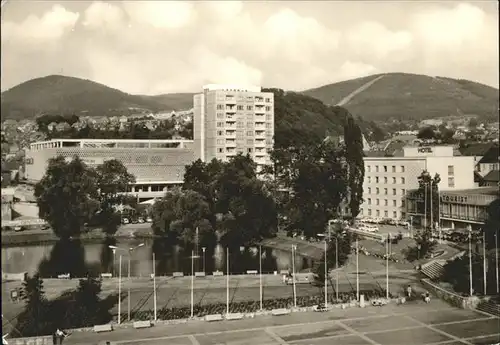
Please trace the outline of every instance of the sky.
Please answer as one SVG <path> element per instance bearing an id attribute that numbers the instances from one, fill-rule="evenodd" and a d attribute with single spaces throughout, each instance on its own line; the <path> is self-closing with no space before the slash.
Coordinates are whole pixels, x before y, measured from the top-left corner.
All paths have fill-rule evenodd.
<path id="1" fill-rule="evenodd" d="M 246 1 L 139 1 L 135 2 L 119 1 L 36 1 L 8 0 L 2 7 L 1 24 L 1 87 L 3 91 L 29 79 L 57 74 L 89 79 L 129 93 L 149 95 L 182 92 L 200 92 L 203 85 L 211 83 L 246 85 L 258 85 L 299 91 L 341 81 L 379 73 L 402 72 L 473 80 L 495 87 L 499 84 L 498 6 L 497 1 L 445 2 L 361 1 L 340 2 L 332 1 Z"/>

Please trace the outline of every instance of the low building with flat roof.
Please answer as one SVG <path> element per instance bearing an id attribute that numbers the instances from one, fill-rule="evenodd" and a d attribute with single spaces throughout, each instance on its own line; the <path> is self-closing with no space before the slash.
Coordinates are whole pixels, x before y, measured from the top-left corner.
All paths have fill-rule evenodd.
<path id="1" fill-rule="evenodd" d="M 193 148 L 193 140 L 147 140 L 115 139 L 54 139 L 49 141 L 32 143 L 26 152 L 25 165 L 25 177 L 27 181 L 36 183 L 44 176 L 49 159 L 62 155 L 68 159 L 78 156 L 87 164 L 94 167 L 101 164 L 107 160 L 116 159 L 122 162 L 131 174 L 135 175 L 136 181 L 130 193 L 137 195 L 139 200 L 145 200 L 157 197 L 162 197 L 166 191 L 183 183 L 185 166 L 196 160 Z"/>

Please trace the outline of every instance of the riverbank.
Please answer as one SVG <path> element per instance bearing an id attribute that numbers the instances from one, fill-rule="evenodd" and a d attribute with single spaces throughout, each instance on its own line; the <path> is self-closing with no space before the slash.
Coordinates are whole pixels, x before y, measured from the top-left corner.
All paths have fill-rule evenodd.
<path id="1" fill-rule="evenodd" d="M 50 229 L 45 230 L 39 229 L 35 229 L 33 230 L 25 230 L 20 232 L 10 231 L 6 231 L 1 234 L 2 247 L 43 244 L 54 243 L 60 240 Z M 132 224 L 122 225 L 112 237 L 117 238 L 155 238 L 150 223 L 144 223 L 142 224 Z M 88 242 L 106 239 L 106 234 L 100 229 L 94 229 L 77 237 L 84 242 Z"/>

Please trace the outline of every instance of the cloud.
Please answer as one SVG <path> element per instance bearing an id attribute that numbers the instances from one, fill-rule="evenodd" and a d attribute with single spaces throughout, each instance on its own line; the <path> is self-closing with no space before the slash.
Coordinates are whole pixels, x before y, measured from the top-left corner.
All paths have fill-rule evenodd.
<path id="1" fill-rule="evenodd" d="M 356 4 L 344 3 L 312 2 L 306 6 L 298 2 L 274 2 L 208 1 L 204 2 L 170 1 L 99 2 L 90 2 L 79 12 L 69 5 L 57 5 L 43 12 L 19 19 L 2 14 L 2 84 L 4 88 L 44 74 L 59 73 L 62 65 L 66 74 L 88 78 L 131 93 L 147 94 L 198 91 L 204 83 L 256 84 L 294 90 L 301 90 L 347 79 L 365 76 L 374 73 L 403 72 L 466 78 L 498 86 L 498 13 L 482 5 L 462 3 L 403 3 L 389 10 L 374 5 L 363 13 Z"/>
<path id="2" fill-rule="evenodd" d="M 40 17 L 33 15 L 28 16 L 25 20 L 19 23 L 11 23 L 13 22 L 2 23 L 2 40 L 23 40 L 25 45 L 36 43 L 44 43 L 47 41 L 54 41 L 58 40 L 74 27 L 79 17 L 79 13 L 74 13 L 67 10 L 62 5 L 55 5 L 47 12 Z"/>

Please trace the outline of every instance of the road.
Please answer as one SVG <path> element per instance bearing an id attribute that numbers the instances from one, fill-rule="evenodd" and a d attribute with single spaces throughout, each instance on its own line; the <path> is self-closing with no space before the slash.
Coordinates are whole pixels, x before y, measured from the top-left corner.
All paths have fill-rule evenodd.
<path id="1" fill-rule="evenodd" d="M 202 321 L 191 321 L 179 325 L 157 325 L 152 328 L 139 330 L 131 329 L 118 329 L 110 333 L 97 334 L 90 332 L 73 333 L 68 339 L 67 344 L 104 344 L 105 340 L 116 344 L 157 345 L 163 344 L 176 345 L 210 345 L 215 344 L 238 345 L 253 345 L 257 344 L 278 345 L 295 344 L 299 345 L 366 344 L 380 345 L 419 344 L 490 344 L 498 341 L 500 334 L 498 330 L 499 319 L 472 311 L 453 308 L 443 302 L 436 300 L 428 304 L 418 301 L 399 306 L 393 304 L 378 308 L 372 307 L 341 310 L 337 309 L 324 313 L 293 313 L 289 315 L 276 317 L 270 316 L 260 316 L 250 319 L 210 323 Z"/>

